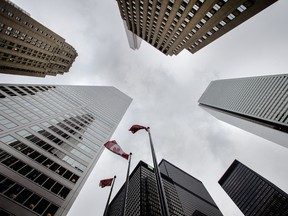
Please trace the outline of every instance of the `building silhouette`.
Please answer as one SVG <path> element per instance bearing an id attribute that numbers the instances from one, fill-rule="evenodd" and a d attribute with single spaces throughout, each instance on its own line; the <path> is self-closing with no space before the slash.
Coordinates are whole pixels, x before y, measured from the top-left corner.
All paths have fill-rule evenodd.
<path id="1" fill-rule="evenodd" d="M 167 200 L 170 215 L 188 216 L 204 216 L 206 215 L 211 216 L 222 215 L 220 211 L 201 182 L 168 162 L 166 160 L 162 160 L 159 166 L 162 174 L 161 175 Z M 140 161 L 129 177 L 129 184 L 126 209 L 125 215 L 150 215 L 161 216 L 161 208 L 156 184 L 156 180 L 153 167 L 151 167 L 142 161 Z M 124 195 L 124 184 L 109 205 L 108 216 L 120 216 Z M 176 176 L 173 174 L 180 174 L 180 176 Z"/>
<path id="2" fill-rule="evenodd" d="M 240 161 L 235 160 L 224 174 L 219 181 L 219 183 L 221 186 L 229 196 L 242 212 L 246 216 L 262 216 L 266 215 L 273 216 L 283 216 L 288 215 L 288 195 L 276 186 L 255 172 L 244 165 Z"/>
<path id="3" fill-rule="evenodd" d="M 184 211 L 184 215 L 191 216 L 222 216 L 221 212 L 214 201 L 205 187 L 202 182 L 177 167 L 166 160 L 162 160 L 159 165 L 161 172 L 173 180 L 179 199 L 182 205 Z"/>
<path id="4" fill-rule="evenodd" d="M 1 84 L 0 89 L 0 207 L 0 215 L 14 215 L 29 216 L 33 215 L 54 216 L 66 215 L 98 160 L 103 150 L 103 144 L 109 140 L 127 109 L 132 99 L 113 87 L 77 86 L 32 85 L 21 85 Z"/>
<path id="5" fill-rule="evenodd" d="M 65 39 L 55 33 L 35 20 L 25 11 L 10 1 L 8 0 L 0 0 L 0 73 L 32 76 L 39 77 L 44 77 L 47 75 L 52 75 L 63 74 L 69 70 L 77 56 L 77 52 L 72 46 L 65 42 Z"/>
<path id="6" fill-rule="evenodd" d="M 117 0 L 121 16 L 124 22 L 124 27 L 133 33 L 133 37 L 128 37 L 129 44 L 132 49 L 140 48 L 132 45 L 140 44 L 138 42 L 141 38 L 166 55 L 176 55 L 186 48 L 189 52 L 194 53 L 223 35 L 277 1 L 278 0 L 241 0 L 233 1 L 221 0 L 215 1 L 193 0 L 151 0 L 147 1 L 141 0 Z"/>
<path id="7" fill-rule="evenodd" d="M 233 79 L 216 80 L 211 82 L 198 101 L 199 105 L 215 117 L 223 121 L 271 141 L 288 148 L 287 140 L 288 126 L 288 114 L 287 110 L 288 104 L 288 97 L 287 93 L 288 83 L 288 76 L 284 74 L 282 75 L 276 75 L 252 77 Z"/>

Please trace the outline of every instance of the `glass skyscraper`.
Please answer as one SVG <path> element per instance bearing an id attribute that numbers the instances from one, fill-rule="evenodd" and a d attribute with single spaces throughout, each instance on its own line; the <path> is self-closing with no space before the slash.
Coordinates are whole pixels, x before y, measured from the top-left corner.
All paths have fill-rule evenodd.
<path id="1" fill-rule="evenodd" d="M 184 171 L 180 169 L 166 160 L 162 160 L 159 165 L 161 172 L 167 176 L 172 179 L 184 212 L 184 215 L 189 216 L 222 216 L 221 212 L 207 190 L 201 181 L 195 178 Z"/>
<path id="2" fill-rule="evenodd" d="M 222 214 L 201 182 L 165 160 L 162 160 L 159 165 L 164 188 L 170 215 L 177 216 L 222 216 Z M 148 215 L 161 216 L 161 211 L 159 198 L 154 171 L 154 168 L 141 161 L 139 163 L 130 175 L 126 209 L 126 215 L 132 216 L 139 215 Z M 123 202 L 124 192 L 124 184 L 109 205 L 109 216 L 120 216 Z"/>
<path id="3" fill-rule="evenodd" d="M 198 101 L 201 107 L 217 118 L 223 121 L 238 127 L 251 133 L 255 134 L 285 147 L 288 147 L 287 141 L 288 137 L 288 96 L 287 92 L 288 88 L 288 74 L 283 74 L 281 75 L 276 75 L 241 78 L 229 79 L 212 81 L 207 88 Z"/>
<path id="4" fill-rule="evenodd" d="M 103 150 L 103 144 L 109 140 L 131 102 L 131 98 L 113 87 L 77 86 L 35 85 L 22 85 L 0 84 L 0 211 L 0 215 L 19 215 L 23 216 L 38 215 L 48 216 L 57 215 L 66 215 L 100 156 Z"/>
<path id="5" fill-rule="evenodd" d="M 235 160 L 224 174 L 219 181 L 219 183 L 221 186 L 245 216 L 284 216 L 288 215 L 288 195 L 283 191 L 273 184 L 255 172 L 244 165 L 240 161 Z"/>

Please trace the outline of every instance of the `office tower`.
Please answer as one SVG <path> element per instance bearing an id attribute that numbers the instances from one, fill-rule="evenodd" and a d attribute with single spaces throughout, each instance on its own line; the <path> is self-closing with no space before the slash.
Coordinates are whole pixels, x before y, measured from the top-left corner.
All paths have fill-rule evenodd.
<path id="1" fill-rule="evenodd" d="M 224 174 L 219 181 L 219 183 L 221 186 L 229 196 L 242 212 L 246 216 L 262 216 L 266 215 L 273 216 L 284 216 L 288 215 L 288 195 L 276 186 L 255 172 L 244 165 L 240 161 L 235 160 Z"/>
<path id="2" fill-rule="evenodd" d="M 201 182 L 176 167 L 165 160 L 162 160 L 160 164 L 160 168 L 169 210 L 170 215 L 204 216 L 206 215 L 211 216 L 222 215 Z M 127 199 L 126 215 L 150 215 L 161 216 L 161 211 L 159 198 L 156 183 L 155 175 L 152 167 L 141 161 L 139 163 L 130 175 L 129 182 L 129 187 Z M 121 210 L 123 202 L 124 190 L 123 192 L 124 184 L 109 205 L 109 216 L 121 215 Z M 174 173 L 181 175 L 176 177 Z M 170 175 L 170 171 L 172 171 L 173 175 Z M 166 170 L 162 172 L 164 168 Z"/>
<path id="3" fill-rule="evenodd" d="M 35 20 L 25 11 L 10 1 L 8 0 L 0 0 L 0 73 L 44 77 L 47 75 L 52 75 L 63 74 L 69 70 L 77 56 L 77 52 L 72 46 L 65 42 L 65 39 L 55 33 Z M 49 15 L 48 10 L 46 15 Z"/>
<path id="4" fill-rule="evenodd" d="M 221 80 L 212 81 L 202 95 L 198 102 L 199 102 L 200 106 L 217 118 L 223 121 L 233 125 L 249 132 L 255 134 L 285 147 L 288 147 L 287 141 L 288 137 L 288 114 L 287 110 L 288 106 L 288 97 L 287 93 L 288 85 L 288 75 L 285 74 L 281 75 L 275 75 Z"/>
<path id="5" fill-rule="evenodd" d="M 222 215 L 221 211 L 220 211 L 205 187 L 202 182 L 185 172 L 169 162 L 163 159 L 159 165 L 161 172 L 173 180 L 179 199 L 182 205 L 184 211 L 184 215 L 191 216 L 218 216 Z"/>
<path id="6" fill-rule="evenodd" d="M 77 86 L 33 85 L 21 85 L 1 84 L 0 89 L 0 207 L 0 215 L 14 215 L 29 216 L 33 215 L 52 216 L 66 215 L 103 151 L 103 144 L 109 140 L 131 102 L 130 98 L 120 91 L 113 87 Z"/>
<path id="7" fill-rule="evenodd" d="M 118 6 L 120 11 L 121 17 L 125 23 L 124 26 L 134 34 L 141 38 L 166 55 L 178 55 L 184 48 L 192 53 L 196 52 L 234 28 L 277 1 L 278 0 L 239 0 L 235 1 L 221 0 L 216 1 L 194 0 L 151 0 L 147 1 L 141 0 L 117 0 Z M 128 37 L 129 44 L 136 43 L 131 41 L 137 37 Z"/>

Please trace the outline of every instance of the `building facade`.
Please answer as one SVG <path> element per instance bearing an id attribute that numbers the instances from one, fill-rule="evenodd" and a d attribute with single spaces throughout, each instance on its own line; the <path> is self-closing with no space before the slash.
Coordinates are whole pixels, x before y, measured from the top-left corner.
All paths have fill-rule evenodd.
<path id="1" fill-rule="evenodd" d="M 288 96 L 287 92 L 288 86 L 288 75 L 284 74 L 282 75 L 276 75 L 253 77 L 233 79 L 217 80 L 211 82 L 198 101 L 201 107 L 217 118 L 223 121 L 233 125 L 249 132 L 255 134 L 285 147 L 288 147 L 287 141 L 288 137 Z"/>
<path id="2" fill-rule="evenodd" d="M 167 176 L 172 179 L 180 201 L 183 207 L 184 215 L 189 216 L 221 216 L 223 215 L 210 195 L 205 187 L 202 182 L 180 169 L 166 160 L 162 160 L 159 165 L 161 172 Z"/>
<path id="3" fill-rule="evenodd" d="M 277 1 L 278 0 L 236 0 L 232 1 L 224 0 L 209 1 L 203 0 L 151 0 L 147 1 L 141 0 L 117 0 L 121 16 L 130 31 L 147 42 L 166 55 L 176 55 L 186 48 L 189 52 L 194 53 L 223 35 Z"/>
<path id="4" fill-rule="evenodd" d="M 165 160 L 162 160 L 159 166 L 161 171 L 161 175 L 167 200 L 170 215 L 185 216 L 223 216 L 201 182 L 176 167 Z M 161 210 L 154 171 L 154 169 L 145 163 L 141 161 L 139 163 L 130 175 L 126 211 L 126 215 L 140 216 L 149 215 L 161 216 Z M 124 192 L 124 184 L 109 205 L 109 216 L 120 216 L 123 202 Z M 181 175 L 175 177 L 174 173 Z"/>
<path id="5" fill-rule="evenodd" d="M 13 215 L 30 216 L 34 215 L 53 216 L 66 215 L 98 160 L 103 150 L 103 144 L 109 140 L 131 102 L 131 98 L 113 87 L 77 86 L 32 85 L 21 85 L 1 84 L 0 89 L 0 196 L 0 215 Z"/>
<path id="6" fill-rule="evenodd" d="M 273 184 L 255 172 L 244 165 L 240 161 L 235 160 L 224 174 L 219 181 L 219 183 L 221 186 L 229 196 L 242 212 L 246 216 L 262 216 L 266 215 L 273 216 L 283 216 L 288 215 L 288 195 L 283 191 Z"/>
<path id="7" fill-rule="evenodd" d="M 8 0 L 0 0 L 0 73 L 32 76 L 39 77 L 44 77 L 47 75 L 52 75 L 63 74 L 69 70 L 77 55 L 76 50 L 69 44 L 64 41 L 66 40 L 35 20 L 25 11 L 10 1 Z"/>

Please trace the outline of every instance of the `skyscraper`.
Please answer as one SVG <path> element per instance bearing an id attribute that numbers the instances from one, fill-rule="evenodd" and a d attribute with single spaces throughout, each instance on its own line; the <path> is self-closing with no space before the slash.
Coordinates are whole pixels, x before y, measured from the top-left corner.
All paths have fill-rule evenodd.
<path id="1" fill-rule="evenodd" d="M 278 0 L 263 0 L 259 1 L 251 0 L 239 0 L 235 1 L 221 0 L 214 1 L 196 0 L 151 0 L 147 1 L 141 0 L 117 0 L 118 5 L 122 19 L 125 22 L 124 26 L 135 35 L 139 37 L 128 37 L 129 44 L 138 44 L 135 42 L 141 38 L 166 55 L 178 55 L 184 48 L 192 53 L 196 52 L 250 18 Z"/>
<path id="2" fill-rule="evenodd" d="M 228 123 L 281 145 L 287 148 L 288 130 L 288 96 L 287 92 L 288 86 L 288 76 L 285 74 L 281 75 L 274 75 L 243 78 L 212 81 L 202 95 L 198 101 L 201 107 L 217 118 Z"/>
<path id="3" fill-rule="evenodd" d="M 52 75 L 63 74 L 69 70 L 77 56 L 77 52 L 72 46 L 65 42 L 65 39 L 58 35 L 35 20 L 25 11 L 10 1 L 8 0 L 0 0 L 0 73 L 44 77 L 47 75 Z"/>
<path id="4" fill-rule="evenodd" d="M 219 181 L 219 183 L 221 186 L 229 196 L 242 212 L 246 216 L 262 216 L 266 215 L 273 216 L 284 216 L 288 215 L 288 195 L 283 191 L 273 184 L 255 172 L 244 165 L 240 161 L 235 160 L 224 174 Z"/>
<path id="5" fill-rule="evenodd" d="M 177 167 L 166 160 L 162 160 L 159 165 L 161 172 L 167 176 L 172 179 L 180 201 L 183 207 L 184 215 L 191 216 L 218 216 L 222 215 L 221 211 L 218 208 L 216 204 L 201 181 L 200 181 Z"/>
<path id="6" fill-rule="evenodd" d="M 165 160 L 160 161 L 160 168 L 169 210 L 170 215 L 184 216 L 206 216 L 215 216 L 222 215 L 221 213 L 203 185 L 200 181 L 189 175 Z M 126 211 L 126 215 L 161 215 L 160 203 L 157 188 L 155 175 L 152 167 L 141 161 L 139 163 L 130 175 Z M 109 205 L 109 216 L 114 216 L 121 215 L 121 209 L 123 202 L 124 190 L 124 184 Z M 177 178 L 174 174 L 179 175 Z"/>
<path id="7" fill-rule="evenodd" d="M 66 215 L 100 156 L 103 150 L 103 144 L 109 140 L 127 109 L 132 99 L 113 87 L 32 85 L 21 85 L 1 84 L 0 89 L 0 188 L 0 214 L 28 216 L 33 215 L 54 216 Z"/>

